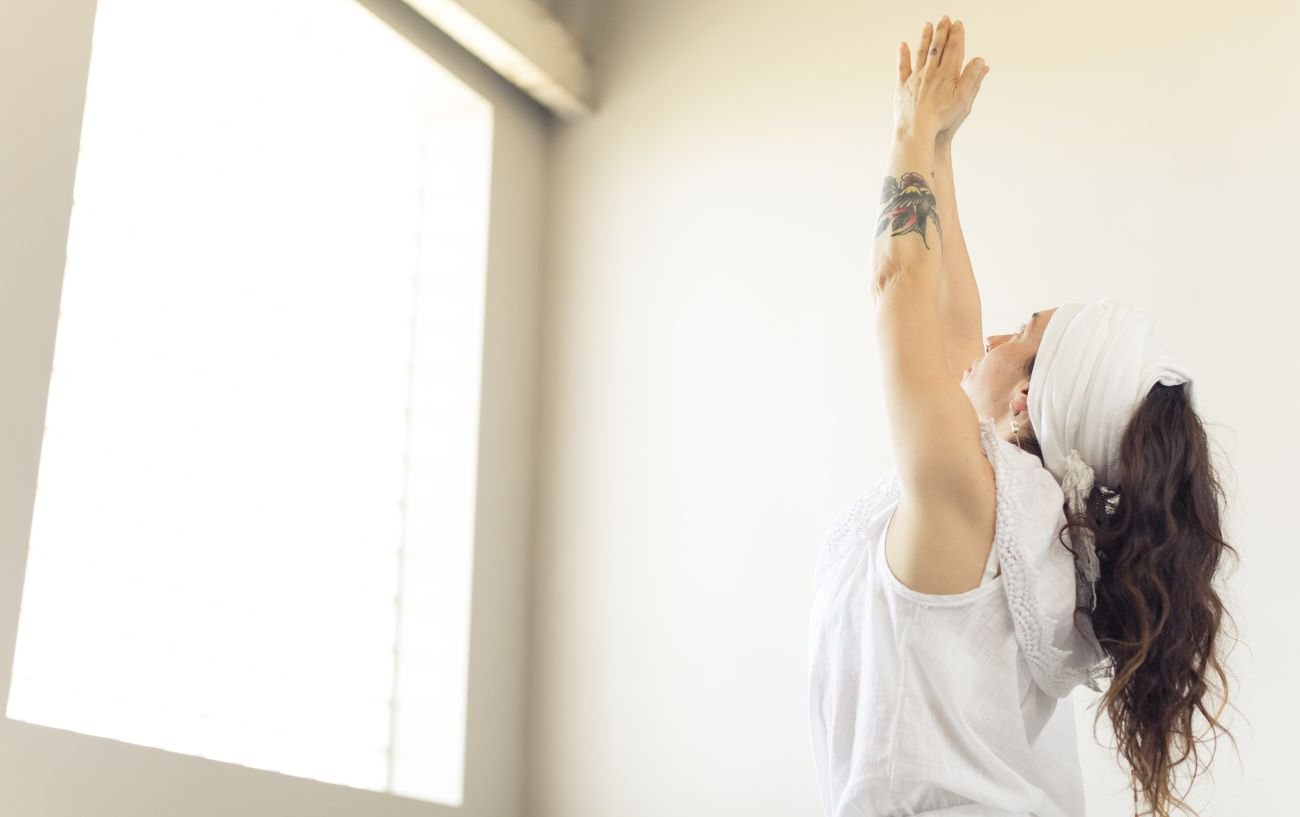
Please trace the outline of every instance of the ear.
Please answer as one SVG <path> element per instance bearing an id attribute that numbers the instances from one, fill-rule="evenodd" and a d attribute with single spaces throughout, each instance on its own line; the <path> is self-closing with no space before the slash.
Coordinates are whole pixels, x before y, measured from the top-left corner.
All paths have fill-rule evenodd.
<path id="1" fill-rule="evenodd" d="M 1010 408 L 1013 415 L 1028 414 L 1028 402 L 1029 380 L 1022 380 L 1018 387 L 1010 404 Z"/>

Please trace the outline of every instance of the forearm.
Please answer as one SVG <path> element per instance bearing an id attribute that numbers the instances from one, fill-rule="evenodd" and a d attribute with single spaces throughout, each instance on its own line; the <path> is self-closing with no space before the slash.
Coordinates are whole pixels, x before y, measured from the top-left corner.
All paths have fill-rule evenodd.
<path id="1" fill-rule="evenodd" d="M 940 209 L 933 183 L 936 170 L 934 132 L 924 127 L 897 131 L 886 164 L 873 245 L 873 271 L 877 290 L 899 274 L 912 274 L 936 277 L 940 275 L 943 247 Z"/>
<path id="2" fill-rule="evenodd" d="M 958 216 L 952 163 L 951 142 L 941 138 L 935 145 L 935 171 L 931 184 L 935 190 L 940 222 L 943 226 L 941 274 L 939 286 L 939 312 L 947 337 L 983 339 L 982 312 L 980 297 Z"/>

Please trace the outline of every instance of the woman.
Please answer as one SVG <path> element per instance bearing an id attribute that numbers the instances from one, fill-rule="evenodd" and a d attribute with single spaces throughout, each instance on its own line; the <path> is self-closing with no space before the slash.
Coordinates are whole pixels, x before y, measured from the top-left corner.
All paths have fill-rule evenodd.
<path id="1" fill-rule="evenodd" d="M 1163 349 L 1147 316 L 1119 302 L 1073 303 L 1034 312 L 1015 333 L 982 338 L 980 301 L 956 217 L 949 147 L 989 68 L 978 57 L 965 66 L 963 26 L 944 17 L 933 31 L 925 24 L 915 62 L 901 43 L 893 144 L 875 243 L 874 291 L 879 362 L 896 466 L 837 519 L 819 547 L 811 624 L 810 717 L 821 798 L 827 815 L 1020 815 L 1082 817 L 1085 812 L 1070 693 L 1080 684 L 1102 693 L 1096 678 L 1112 678 L 1101 700 L 1133 778 L 1135 814 L 1139 787 L 1159 817 L 1183 802 L 1172 793 L 1173 767 L 1196 749 L 1191 720 L 1196 711 L 1221 726 L 1205 706 L 1210 670 L 1228 688 L 1215 643 L 1225 610 L 1211 582 L 1226 551 L 1219 520 L 1220 493 L 1187 371 Z"/>

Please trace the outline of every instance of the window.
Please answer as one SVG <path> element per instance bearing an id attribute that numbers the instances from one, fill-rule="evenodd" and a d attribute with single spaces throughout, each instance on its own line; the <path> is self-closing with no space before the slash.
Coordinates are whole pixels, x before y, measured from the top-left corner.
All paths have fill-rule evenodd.
<path id="1" fill-rule="evenodd" d="M 492 117 L 490 105 L 353 0 L 99 0 L 35 508 L 7 717 L 302 777 L 454 805 L 461 805 Z"/>

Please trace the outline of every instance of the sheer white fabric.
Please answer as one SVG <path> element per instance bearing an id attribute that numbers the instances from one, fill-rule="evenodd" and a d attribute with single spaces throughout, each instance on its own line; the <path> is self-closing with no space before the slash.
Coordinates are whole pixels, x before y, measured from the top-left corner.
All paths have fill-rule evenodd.
<path id="1" fill-rule="evenodd" d="M 909 815 L 1083 817 L 1084 803 L 1070 691 L 1082 683 L 1095 689 L 1104 656 L 1084 615 L 1078 617 L 1081 633 L 1074 628 L 1080 576 L 1073 557 L 1056 536 L 1065 523 L 1062 490 L 1036 457 L 997 437 L 991 419 L 981 422 L 981 448 L 992 463 L 997 483 L 994 544 L 981 585 L 958 595 L 931 595 L 909 589 L 890 572 L 883 553 L 884 532 L 902 491 L 893 469 L 842 512 L 820 542 L 814 580 L 816 591 L 810 618 L 810 724 L 820 796 L 828 817 L 905 817 Z"/>

